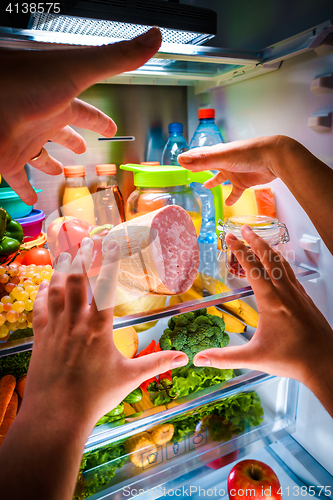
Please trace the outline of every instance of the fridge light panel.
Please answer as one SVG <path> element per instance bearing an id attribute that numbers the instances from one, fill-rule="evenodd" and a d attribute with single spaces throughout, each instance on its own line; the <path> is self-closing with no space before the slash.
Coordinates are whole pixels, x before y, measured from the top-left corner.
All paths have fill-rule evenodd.
<path id="1" fill-rule="evenodd" d="M 45 13 L 33 13 L 28 27 L 32 30 L 54 33 L 60 33 L 74 35 L 97 37 L 122 40 L 129 40 L 138 36 L 149 30 L 152 26 L 112 21 L 91 19 Z M 214 35 L 195 32 L 171 29 L 161 27 L 160 30 L 162 34 L 163 42 L 170 43 L 199 45 L 214 37 Z M 99 45 L 98 39 L 93 45 Z"/>

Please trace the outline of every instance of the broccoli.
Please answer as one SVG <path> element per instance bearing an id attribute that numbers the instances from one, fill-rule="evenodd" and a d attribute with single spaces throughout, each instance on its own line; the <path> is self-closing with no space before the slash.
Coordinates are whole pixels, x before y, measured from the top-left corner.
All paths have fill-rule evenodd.
<path id="1" fill-rule="evenodd" d="M 214 315 L 207 314 L 207 309 L 200 309 L 196 311 L 183 314 L 170 318 L 167 329 L 165 329 L 159 341 L 162 350 L 178 350 L 186 353 L 189 359 L 187 366 L 192 369 L 198 369 L 193 364 L 193 358 L 200 351 L 211 348 L 221 348 L 226 346 L 229 342 L 229 336 L 224 332 L 225 325 L 222 318 Z"/>

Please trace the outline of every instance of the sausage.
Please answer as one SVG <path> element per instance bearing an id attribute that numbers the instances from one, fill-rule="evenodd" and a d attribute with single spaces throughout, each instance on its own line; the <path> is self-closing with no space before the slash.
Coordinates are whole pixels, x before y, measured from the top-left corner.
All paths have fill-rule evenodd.
<path id="1" fill-rule="evenodd" d="M 169 205 L 135 218 L 119 225 L 109 231 L 103 242 L 103 254 L 109 239 L 116 239 L 120 246 L 121 254 L 120 269 L 118 277 L 118 284 L 126 290 L 138 294 L 148 293 L 158 295 L 173 295 L 183 293 L 191 287 L 195 279 L 199 265 L 199 249 L 195 227 L 189 215 L 182 207 L 175 205 Z"/>

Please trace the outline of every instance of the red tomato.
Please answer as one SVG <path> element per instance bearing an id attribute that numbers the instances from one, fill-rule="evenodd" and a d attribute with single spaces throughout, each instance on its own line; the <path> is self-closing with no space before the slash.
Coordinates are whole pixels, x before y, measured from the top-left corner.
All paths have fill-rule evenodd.
<path id="1" fill-rule="evenodd" d="M 26 252 L 22 260 L 22 265 L 28 265 L 32 264 L 39 265 L 52 265 L 53 263 L 53 258 L 50 252 L 45 248 L 32 248 Z"/>
<path id="2" fill-rule="evenodd" d="M 19 254 L 18 254 L 13 262 L 10 263 L 10 266 L 17 267 L 21 266 L 22 265 L 22 261 L 23 259 L 21 255 Z"/>

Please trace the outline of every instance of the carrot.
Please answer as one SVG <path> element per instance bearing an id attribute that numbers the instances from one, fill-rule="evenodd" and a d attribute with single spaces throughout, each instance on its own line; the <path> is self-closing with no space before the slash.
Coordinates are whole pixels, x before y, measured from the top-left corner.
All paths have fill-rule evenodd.
<path id="1" fill-rule="evenodd" d="M 3 421 L 7 407 L 12 397 L 16 384 L 16 380 L 14 376 L 9 374 L 2 377 L 0 381 L 0 426 Z"/>
<path id="2" fill-rule="evenodd" d="M 7 434 L 9 429 L 13 422 L 17 413 L 18 401 L 18 396 L 16 392 L 14 391 L 11 398 L 6 411 L 5 414 L 3 421 L 0 427 L 0 445 L 1 445 L 5 438 Z"/>
<path id="3" fill-rule="evenodd" d="M 27 375 L 26 374 L 16 380 L 16 390 L 20 397 L 23 399 Z"/>

